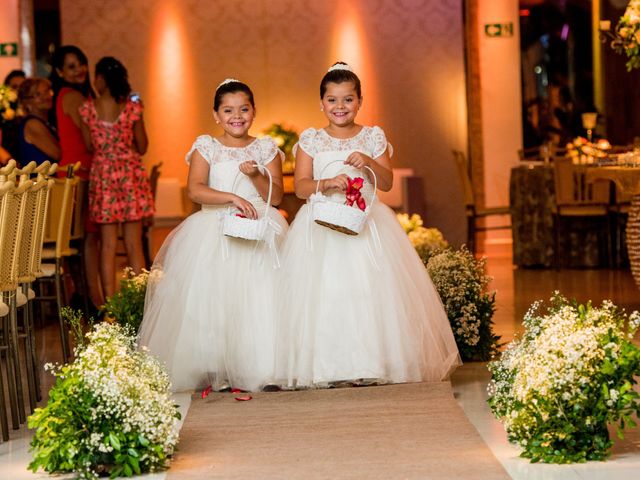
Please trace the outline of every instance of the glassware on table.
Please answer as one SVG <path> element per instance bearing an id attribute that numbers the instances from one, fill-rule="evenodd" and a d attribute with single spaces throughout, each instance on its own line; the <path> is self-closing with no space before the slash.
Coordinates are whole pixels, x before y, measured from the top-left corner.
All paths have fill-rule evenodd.
<path id="1" fill-rule="evenodd" d="M 596 127 L 597 123 L 597 112 L 585 112 L 587 113 L 582 113 L 581 117 L 582 123 L 583 128 L 587 131 L 587 138 L 590 143 L 592 140 L 592 135 L 593 131 Z"/>

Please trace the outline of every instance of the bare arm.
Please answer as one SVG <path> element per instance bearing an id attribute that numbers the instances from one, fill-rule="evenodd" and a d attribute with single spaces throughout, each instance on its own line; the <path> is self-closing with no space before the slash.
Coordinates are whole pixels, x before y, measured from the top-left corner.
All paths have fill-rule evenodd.
<path id="1" fill-rule="evenodd" d="M 240 171 L 249 177 L 261 197 L 266 201 L 268 197 L 269 183 L 268 175 L 262 173 L 250 162 L 243 162 L 239 167 Z M 265 166 L 271 174 L 273 182 L 272 197 L 271 201 L 272 205 L 277 205 L 282 201 L 283 193 L 282 167 L 278 153 L 276 157 Z"/>
<path id="2" fill-rule="evenodd" d="M 251 203 L 230 192 L 224 192 L 213 189 L 208 186 L 208 182 L 210 165 L 197 150 L 191 156 L 190 166 L 187 183 L 187 190 L 189 198 L 196 203 L 208 205 L 218 205 L 233 204 L 246 216 L 250 218 L 257 218 L 257 213 Z"/>
<path id="3" fill-rule="evenodd" d="M 354 152 L 345 160 L 345 164 L 361 169 L 367 166 L 373 170 L 377 179 L 377 187 L 379 190 L 387 192 L 392 188 L 393 180 L 393 173 L 390 164 L 389 152 L 387 147 L 383 154 L 376 158 L 375 160 L 370 157 L 359 152 Z"/>
<path id="4" fill-rule="evenodd" d="M 11 158 L 12 158 L 10 153 L 5 149 L 2 147 L 0 147 L 0 165 L 6 165 Z"/>
<path id="5" fill-rule="evenodd" d="M 83 123 L 80 115 L 79 110 L 83 103 L 84 103 L 85 99 L 80 92 L 74 90 L 70 90 L 63 98 L 62 103 L 63 112 L 71 117 L 73 121 L 78 128 L 82 128 Z"/>
<path id="6" fill-rule="evenodd" d="M 323 193 L 332 190 L 345 191 L 348 185 L 349 177 L 345 174 L 341 174 L 329 179 L 313 180 L 313 159 L 299 147 L 296 154 L 296 165 L 294 174 L 295 192 L 297 197 L 303 199 L 307 199 L 318 190 Z"/>
<path id="7" fill-rule="evenodd" d="M 135 122 L 133 126 L 134 143 L 137 151 L 142 155 L 146 153 L 148 146 L 148 139 L 146 131 L 144 124 L 144 120 L 141 112 L 140 119 Z"/>
<path id="8" fill-rule="evenodd" d="M 48 156 L 48 158 L 55 161 L 59 160 L 61 156 L 61 152 L 59 144 L 56 138 L 51 133 L 49 129 L 39 120 L 33 118 L 28 120 L 25 126 L 25 137 L 26 141 L 32 144 Z"/>
<path id="9" fill-rule="evenodd" d="M 94 147 L 90 132 L 88 125 L 83 122 L 82 122 L 80 127 L 83 139 L 86 147 L 89 152 L 93 152 L 94 151 Z"/>

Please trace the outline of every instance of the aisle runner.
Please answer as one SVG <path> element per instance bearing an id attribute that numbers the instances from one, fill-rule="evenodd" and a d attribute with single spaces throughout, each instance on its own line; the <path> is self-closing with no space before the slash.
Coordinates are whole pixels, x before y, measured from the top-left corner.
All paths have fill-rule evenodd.
<path id="1" fill-rule="evenodd" d="M 246 402 L 235 401 L 233 394 L 211 394 L 206 400 L 194 399 L 182 429 L 179 450 L 167 478 L 172 479 L 195 478 L 268 478 L 317 479 L 321 478 L 412 479 L 505 479 L 509 478 L 455 401 L 448 382 L 253 394 L 253 400 Z"/>

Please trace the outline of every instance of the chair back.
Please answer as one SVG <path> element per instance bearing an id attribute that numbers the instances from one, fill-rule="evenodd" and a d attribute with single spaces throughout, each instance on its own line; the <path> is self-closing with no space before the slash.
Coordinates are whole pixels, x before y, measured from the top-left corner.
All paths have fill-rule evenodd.
<path id="1" fill-rule="evenodd" d="M 14 189 L 14 182 L 8 181 L 0 185 L 0 192 L 3 192 L 0 218 L 0 291 L 14 291 L 18 286 L 18 255 L 23 228 L 24 210 L 26 206 L 27 192 L 31 187 L 30 182 L 24 182 Z"/>
<path id="2" fill-rule="evenodd" d="M 70 166 L 67 178 L 55 178 L 52 186 L 49 201 L 44 240 L 46 242 L 55 242 L 55 253 L 57 259 L 72 254 L 73 252 L 70 246 L 74 202 L 76 197 L 76 191 L 79 179 L 73 175 L 73 172 Z"/>
<path id="3" fill-rule="evenodd" d="M 24 207 L 22 214 L 22 231 L 20 236 L 20 240 L 18 260 L 18 283 L 25 283 L 35 281 L 35 277 L 33 268 L 34 262 L 34 256 L 37 255 L 37 251 L 42 249 L 42 243 L 38 244 L 39 223 L 39 204 L 46 193 L 49 182 L 45 179 L 34 182 L 27 180 L 31 185 L 29 189 L 25 192 Z"/>
<path id="4" fill-rule="evenodd" d="M 465 205 L 468 208 L 475 209 L 475 199 L 472 181 L 471 179 L 469 167 L 466 156 L 463 152 L 454 150 L 453 153 L 457 169 L 458 175 L 462 185 Z"/>
<path id="5" fill-rule="evenodd" d="M 6 165 L 4 167 L 0 168 L 0 183 L 2 183 L 8 180 L 13 171 L 17 166 L 17 164 L 15 160 L 14 159 L 10 159 Z"/>
<path id="6" fill-rule="evenodd" d="M 610 199 L 610 182 L 603 182 L 587 183 L 586 178 L 586 173 L 589 166 L 585 165 L 574 165 L 570 158 L 562 157 L 556 157 L 553 162 L 554 167 L 556 206 L 561 207 L 566 206 L 570 207 L 591 206 L 608 206 Z"/>

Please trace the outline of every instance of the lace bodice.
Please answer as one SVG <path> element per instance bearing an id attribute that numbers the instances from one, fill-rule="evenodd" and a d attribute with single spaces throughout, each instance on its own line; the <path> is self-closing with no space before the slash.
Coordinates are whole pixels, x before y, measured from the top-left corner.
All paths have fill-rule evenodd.
<path id="1" fill-rule="evenodd" d="M 201 135 L 195 141 L 186 155 L 186 163 L 190 163 L 193 153 L 197 150 L 210 165 L 209 176 L 209 187 L 221 191 L 231 191 L 252 202 L 262 200 L 250 179 L 239 171 L 238 164 L 248 161 L 253 161 L 261 165 L 266 165 L 279 155 L 281 159 L 285 155 L 280 151 L 271 137 L 258 138 L 245 147 L 227 147 L 214 138 L 208 135 Z M 233 185 L 237 178 L 237 185 Z"/>
<path id="2" fill-rule="evenodd" d="M 377 126 L 370 127 L 364 126 L 360 132 L 354 136 L 346 139 L 341 139 L 330 136 L 324 129 L 309 128 L 302 132 L 298 143 L 294 148 L 294 152 L 298 147 L 313 158 L 313 165 L 314 179 L 331 178 L 341 173 L 345 173 L 352 178 L 359 176 L 365 177 L 365 185 L 362 192 L 367 196 L 372 194 L 372 185 L 368 174 L 364 175 L 362 171 L 349 166 L 345 166 L 342 162 L 354 151 L 359 151 L 375 159 L 381 156 L 389 146 L 390 156 L 393 152 L 393 148 L 387 141 L 383 130 Z M 345 195 L 333 193 L 330 197 L 335 197 L 339 202 Z"/>

